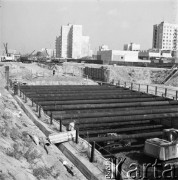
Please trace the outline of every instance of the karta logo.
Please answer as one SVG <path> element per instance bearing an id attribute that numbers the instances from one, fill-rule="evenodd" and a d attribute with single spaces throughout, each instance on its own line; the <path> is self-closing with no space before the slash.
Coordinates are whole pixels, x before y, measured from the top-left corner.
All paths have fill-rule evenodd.
<path id="1" fill-rule="evenodd" d="M 122 166 L 126 159 L 127 158 L 123 159 L 121 157 L 119 161 L 117 158 L 108 158 L 108 160 L 106 166 L 106 179 L 115 179 L 119 180 L 121 177 Z"/>
<path id="2" fill-rule="evenodd" d="M 146 163 L 141 166 L 143 167 L 141 167 L 136 163 L 131 163 L 127 169 L 126 174 L 127 178 L 124 179 L 128 179 L 147 180 L 151 179 L 154 180 L 178 180 L 178 163 L 177 165 L 172 163 L 167 163 L 163 164 L 159 163 L 158 162 L 157 158 L 154 163 Z M 124 163 L 126 159 L 127 158 L 123 159 L 122 158 L 119 160 L 114 158 L 109 158 L 106 165 L 106 176 L 105 174 L 106 179 L 114 179 L 118 180 L 121 179 L 122 166 Z M 153 173 L 148 175 L 148 172 L 149 172 Z"/>

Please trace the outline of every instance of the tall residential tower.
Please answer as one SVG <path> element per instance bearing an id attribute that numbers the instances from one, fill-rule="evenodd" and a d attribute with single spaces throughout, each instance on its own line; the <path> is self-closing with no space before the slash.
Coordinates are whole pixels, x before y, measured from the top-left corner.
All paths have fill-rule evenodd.
<path id="1" fill-rule="evenodd" d="M 171 24 L 163 21 L 159 24 L 154 25 L 153 28 L 153 37 L 152 48 L 154 49 L 169 50 L 174 51 L 178 50 L 178 37 L 177 39 L 178 31 L 178 24 Z"/>
<path id="2" fill-rule="evenodd" d="M 89 53 L 91 52 L 90 50 L 89 37 L 87 36 L 83 36 L 82 33 L 82 25 L 77 25 L 67 24 L 69 25 L 65 25 L 61 26 L 61 34 L 60 36 L 56 38 L 56 57 L 63 58 L 79 58 L 92 55 Z"/>

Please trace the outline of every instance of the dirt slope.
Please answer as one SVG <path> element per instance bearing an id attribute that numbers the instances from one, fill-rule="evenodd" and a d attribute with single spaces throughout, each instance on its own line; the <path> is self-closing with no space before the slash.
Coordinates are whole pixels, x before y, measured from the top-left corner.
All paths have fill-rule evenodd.
<path id="1" fill-rule="evenodd" d="M 47 147 L 47 152 L 44 146 L 45 136 L 33 123 L 20 108 L 8 91 L 4 89 L 5 84 L 4 77 L 4 67 L 0 67 L 0 117 L 0 180 L 27 180 L 46 179 L 51 180 L 55 179 L 64 180 L 84 180 L 86 179 L 57 148 Z M 70 166 L 73 167 L 73 170 L 76 175 L 74 176 L 68 172 L 62 162 L 67 161 Z M 40 143 L 38 146 L 31 137 L 36 137 L 40 138 Z M 29 80 L 23 77 L 23 81 L 27 81 Z M 35 70 L 39 70 L 37 66 Z"/>
<path id="2" fill-rule="evenodd" d="M 99 68 L 102 66 L 103 66 L 110 70 L 110 75 L 109 80 L 110 82 L 114 80 L 116 83 L 119 79 L 120 81 L 133 82 L 143 84 L 157 84 L 161 83 L 168 74 L 170 70 L 169 69 L 159 68 L 140 67 L 128 66 L 120 66 L 104 65 L 90 64 L 86 64 L 70 63 L 65 63 L 64 66 L 67 71 L 72 72 L 78 72 L 77 66 L 79 68 L 83 68 L 86 66 L 88 67 Z"/>

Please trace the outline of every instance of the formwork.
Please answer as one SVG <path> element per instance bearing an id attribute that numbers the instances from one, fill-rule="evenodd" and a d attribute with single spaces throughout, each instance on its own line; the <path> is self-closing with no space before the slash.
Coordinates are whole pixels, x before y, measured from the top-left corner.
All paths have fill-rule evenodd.
<path id="1" fill-rule="evenodd" d="M 169 119 L 171 124 L 171 120 L 177 118 L 178 114 L 177 110 L 178 106 L 178 101 L 171 100 L 167 98 L 156 96 L 130 90 L 122 87 L 108 86 L 93 86 L 95 85 L 87 86 L 72 85 L 66 86 L 49 86 L 20 86 L 21 93 L 25 94 L 28 98 L 32 99 L 34 103 L 39 105 L 47 115 L 53 115 L 53 118 L 57 120 L 62 120 L 62 124 L 66 126 L 75 120 L 76 125 L 80 130 L 80 136 L 84 138 L 88 138 L 89 142 L 95 141 L 96 142 L 100 142 L 102 146 L 106 146 L 109 141 L 113 141 L 113 146 L 116 141 L 118 145 L 120 141 L 128 141 L 133 139 L 136 141 L 129 146 L 141 144 L 143 145 L 145 138 L 153 137 L 162 135 L 162 130 L 164 127 L 161 123 L 162 119 Z M 108 135 L 108 133 L 118 133 L 113 136 Z M 140 134 L 138 131 L 139 129 L 143 131 Z M 121 143 L 118 149 L 122 149 Z"/>
<path id="2" fill-rule="evenodd" d="M 40 111 L 43 110 L 45 114 L 59 122 L 67 128 L 71 122 L 75 122 L 75 127 L 79 132 L 79 136 L 90 143 L 95 143 L 95 148 L 101 152 L 104 157 L 109 158 L 113 157 L 117 153 L 136 149 L 143 150 L 145 140 L 151 138 L 156 137 L 161 138 L 163 134 L 163 129 L 172 127 L 173 123 L 178 117 L 178 101 L 141 92 L 131 90 L 128 88 L 118 86 L 102 85 L 103 86 L 95 85 L 90 85 L 86 86 L 78 85 L 57 85 L 53 86 L 43 85 L 34 86 L 26 85 L 19 86 L 21 96 L 27 97 L 33 101 L 31 102 L 36 104 L 40 116 Z M 163 125 L 162 121 L 166 121 L 170 122 L 166 125 L 168 126 Z"/>

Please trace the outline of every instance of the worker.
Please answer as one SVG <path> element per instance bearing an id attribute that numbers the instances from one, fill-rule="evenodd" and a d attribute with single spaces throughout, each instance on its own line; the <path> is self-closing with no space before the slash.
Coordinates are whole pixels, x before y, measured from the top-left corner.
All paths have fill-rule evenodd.
<path id="1" fill-rule="evenodd" d="M 53 77 L 55 74 L 55 70 L 53 70 Z"/>
<path id="2" fill-rule="evenodd" d="M 13 83 L 14 93 L 14 95 L 16 95 L 18 94 L 18 83 L 16 79 L 15 80 Z"/>
<path id="3" fill-rule="evenodd" d="M 75 125 L 76 121 L 74 119 L 74 121 L 69 123 L 68 130 L 69 131 L 73 131 L 75 129 Z"/>

